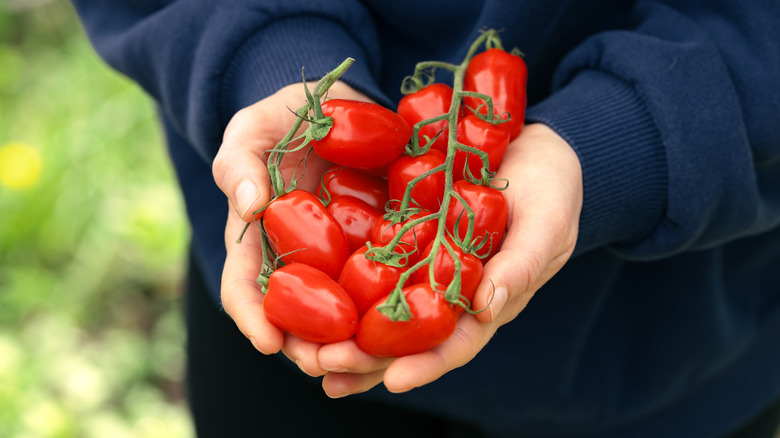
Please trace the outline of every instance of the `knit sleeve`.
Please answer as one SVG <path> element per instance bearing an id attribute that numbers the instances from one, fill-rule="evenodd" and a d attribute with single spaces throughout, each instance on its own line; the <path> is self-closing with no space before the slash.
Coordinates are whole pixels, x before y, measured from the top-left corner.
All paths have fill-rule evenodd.
<path id="1" fill-rule="evenodd" d="M 167 2 L 158 0 L 119 0 L 108 2 L 74 0 L 77 11 L 96 50 L 107 63 L 136 82 L 156 100 L 179 134 L 195 147 L 200 155 L 209 162 L 215 156 L 226 124 L 237 110 L 273 93 L 283 86 L 302 81 L 302 68 L 307 80 L 314 80 L 333 69 L 349 56 L 357 60 L 342 79 L 378 100 L 382 100 L 373 79 L 381 67 L 379 60 L 368 55 L 378 52 L 378 44 L 370 15 L 357 0 L 340 2 L 338 8 L 328 6 L 329 2 L 313 2 L 301 0 L 274 2 L 259 0 L 176 0 Z"/>
<path id="2" fill-rule="evenodd" d="M 637 260 L 655 259 L 688 250 L 704 248 L 747 235 L 757 234 L 780 224 L 780 114 L 780 56 L 778 22 L 780 9 L 775 2 L 737 2 L 648 1 L 636 3 L 630 28 L 599 33 L 584 41 L 563 60 L 556 73 L 554 93 L 528 110 L 528 121 L 548 124 L 570 143 L 579 156 L 583 169 L 584 199 L 576 254 L 602 245 L 624 257 Z"/>

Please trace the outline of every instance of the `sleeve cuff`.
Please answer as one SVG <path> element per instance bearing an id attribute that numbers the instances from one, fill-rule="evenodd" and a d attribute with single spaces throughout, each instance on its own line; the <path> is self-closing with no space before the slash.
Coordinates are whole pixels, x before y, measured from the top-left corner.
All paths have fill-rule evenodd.
<path id="1" fill-rule="evenodd" d="M 297 16 L 273 22 L 248 38 L 237 51 L 222 77 L 219 112 L 225 124 L 239 110 L 275 92 L 284 86 L 302 81 L 302 71 L 307 80 L 317 80 L 335 68 L 348 57 L 355 58 L 355 62 L 340 79 L 380 102 L 386 100 L 380 93 L 371 73 L 372 67 L 364 49 L 346 29 L 335 21 L 315 16 Z"/>
<path id="2" fill-rule="evenodd" d="M 580 71 L 568 84 L 545 100 L 527 110 L 526 118 L 528 123 L 538 122 L 548 125 L 570 144 L 578 155 L 582 166 L 584 199 L 579 226 L 579 235 L 575 254 L 603 245 L 627 248 L 649 236 L 663 216 L 667 200 L 667 164 L 660 134 L 649 111 L 635 90 L 628 84 L 608 74 L 593 70 Z"/>

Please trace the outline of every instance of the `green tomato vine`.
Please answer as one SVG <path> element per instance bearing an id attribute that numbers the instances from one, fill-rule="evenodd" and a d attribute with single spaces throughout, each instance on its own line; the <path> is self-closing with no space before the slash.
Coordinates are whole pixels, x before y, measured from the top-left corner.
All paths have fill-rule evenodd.
<path id="1" fill-rule="evenodd" d="M 485 30 L 472 44 L 460 64 L 432 61 L 418 62 L 412 75 L 405 77 L 400 90 L 405 94 L 410 94 L 434 82 L 436 70 L 442 69 L 451 72 L 453 79 L 453 94 L 449 112 L 420 122 L 413 126 L 411 141 L 406 153 L 412 156 L 424 154 L 430 149 L 433 139 L 428 138 L 424 147 L 419 144 L 419 131 L 423 126 L 444 120 L 448 121 L 446 158 L 444 163 L 414 178 L 408 185 L 397 209 L 388 208 L 384 218 L 393 224 L 404 223 L 400 230 L 385 246 L 374 246 L 369 243 L 366 257 L 376 262 L 396 266 L 404 266 L 407 255 L 395 251 L 403 236 L 417 225 L 430 220 L 437 220 L 436 232 L 430 253 L 419 260 L 403 272 L 395 288 L 386 301 L 376 308 L 394 321 L 408 321 L 413 317 L 401 289 L 413 272 L 428 265 L 432 290 L 440 291 L 434 279 L 434 261 L 439 251 L 447 250 L 455 266 L 453 279 L 444 291 L 444 298 L 453 305 L 458 305 L 470 312 L 469 305 L 460 294 L 461 280 L 461 264 L 451 244 L 447 239 L 446 216 L 453 198 L 463 206 L 469 223 L 467 232 L 463 239 L 450 235 L 454 242 L 466 252 L 471 252 L 490 241 L 486 236 L 473 236 L 474 212 L 464 199 L 453 190 L 453 170 L 456 151 L 463 151 L 479 158 L 483 163 L 481 175 L 473 175 L 467 170 L 466 180 L 485 185 L 491 184 L 493 175 L 488 169 L 488 154 L 478 149 L 458 142 L 456 129 L 464 97 L 475 97 L 483 101 L 488 110 L 486 115 L 480 115 L 478 109 L 469 109 L 479 116 L 492 123 L 501 123 L 494 115 L 492 99 L 486 95 L 464 90 L 463 86 L 465 73 L 471 59 L 483 45 L 487 48 L 502 47 L 496 30 Z M 307 154 L 311 152 L 310 141 L 324 139 L 333 123 L 332 118 L 323 116 L 320 104 L 329 89 L 353 63 L 354 59 L 348 58 L 335 69 L 323 77 L 310 92 L 304 81 L 307 103 L 295 111 L 296 119 L 286 136 L 272 149 L 268 151 L 268 168 L 271 184 L 277 198 L 296 188 L 297 179 L 293 174 L 288 186 L 285 182 L 280 170 L 282 158 L 287 153 L 309 147 Z M 445 191 L 439 210 L 419 217 L 421 210 L 411 197 L 411 192 L 417 183 L 438 172 L 445 172 Z M 272 255 L 264 231 L 261 238 L 265 260 L 263 278 L 269 275 L 279 258 Z M 301 135 L 295 136 L 304 121 L 309 125 Z M 259 226 L 263 229 L 261 218 Z M 298 143 L 293 149 L 289 147 Z"/>

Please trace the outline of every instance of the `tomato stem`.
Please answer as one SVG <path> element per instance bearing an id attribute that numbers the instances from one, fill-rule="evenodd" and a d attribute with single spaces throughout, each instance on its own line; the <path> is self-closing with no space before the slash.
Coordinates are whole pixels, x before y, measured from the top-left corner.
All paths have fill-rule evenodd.
<path id="1" fill-rule="evenodd" d="M 433 290 L 437 291 L 433 273 L 433 266 L 437 254 L 443 244 L 452 257 L 456 267 L 456 271 L 450 284 L 445 292 L 445 299 L 455 305 L 464 306 L 460 292 L 460 261 L 445 237 L 447 233 L 446 220 L 451 200 L 454 196 L 464 207 L 469 221 L 467 233 L 461 241 L 459 237 L 454 240 L 464 251 L 469 252 L 474 250 L 473 234 L 474 212 L 461 196 L 453 190 L 453 171 L 456 152 L 460 150 L 479 156 L 483 164 L 482 178 L 490 178 L 488 154 L 476 148 L 462 144 L 457 141 L 457 127 L 463 97 L 476 97 L 485 101 L 488 122 L 495 123 L 494 117 L 492 100 L 489 96 L 464 90 L 464 77 L 470 61 L 483 44 L 486 48 L 502 46 L 496 30 L 485 30 L 473 43 L 459 65 L 433 61 L 421 62 L 417 64 L 413 75 L 406 78 L 401 90 L 406 94 L 416 91 L 422 84 L 429 85 L 436 69 L 441 68 L 451 71 L 453 75 L 453 95 L 448 113 L 429 119 L 418 122 L 413 129 L 411 154 L 420 154 L 426 152 L 432 142 L 428 141 L 424 151 L 419 151 L 418 131 L 423 126 L 443 120 L 448 120 L 447 137 L 447 150 L 444 164 L 427 171 L 409 182 L 399 207 L 400 212 L 406 210 L 412 201 L 411 192 L 418 182 L 437 172 L 444 172 L 445 180 L 445 188 L 443 198 L 438 211 L 417 219 L 406 222 L 394 238 L 384 247 L 384 251 L 392 251 L 405 233 L 421 222 L 437 219 L 438 226 L 429 254 L 402 273 L 396 287 L 385 302 L 377 308 L 392 320 L 405 320 L 411 314 L 401 289 L 413 272 L 428 263 Z M 470 175 L 467 161 L 465 172 Z M 484 245 L 486 241 L 482 241 L 480 246 Z M 454 230 L 458 230 L 457 223 Z"/>
<path id="2" fill-rule="evenodd" d="M 276 267 L 274 262 L 272 262 L 274 258 L 263 226 L 262 219 L 259 220 L 261 250 L 261 254 L 263 258 L 263 261 L 260 274 L 258 276 L 256 281 L 262 286 L 262 291 L 264 294 L 267 290 L 268 278 Z"/>
<path id="3" fill-rule="evenodd" d="M 399 244 L 408 245 L 407 243 L 401 241 L 402 237 L 416 226 L 427 221 L 439 218 L 439 213 L 434 213 L 425 216 L 409 220 L 408 219 L 400 229 L 386 245 L 377 247 L 371 247 L 365 256 L 369 260 L 381 262 L 395 266 L 404 266 L 400 264 L 389 263 L 384 260 L 399 262 L 404 259 L 408 260 L 409 255 L 422 250 L 418 247 L 415 236 L 415 246 L 412 251 L 407 251 L 403 247 L 404 253 L 399 255 L 395 250 Z M 398 217 L 404 217 L 404 215 L 400 215 L 395 211 L 386 215 L 391 217 L 391 224 L 397 221 L 402 221 L 405 219 L 398 219 Z M 404 283 L 399 281 L 399 285 Z"/>
<path id="4" fill-rule="evenodd" d="M 303 77 L 304 90 L 307 98 L 307 103 L 295 111 L 296 118 L 288 132 L 269 153 L 268 168 L 271 184 L 276 197 L 282 196 L 295 188 L 295 178 L 291 182 L 291 186 L 286 186 L 281 171 L 282 159 L 287 152 L 296 151 L 306 147 L 311 140 L 324 138 L 332 124 L 332 119 L 323 116 L 321 105 L 321 99 L 332 85 L 339 79 L 354 62 L 354 58 L 346 58 L 339 66 L 322 77 L 315 86 L 313 92 L 309 90 Z M 295 137 L 296 133 L 304 121 L 308 121 L 308 127 L 302 136 Z M 291 150 L 287 148 L 299 139 L 303 142 Z M 313 118 L 307 117 L 313 112 Z"/>
<path id="5" fill-rule="evenodd" d="M 438 136 L 438 135 L 433 138 L 427 138 L 426 145 L 422 146 L 419 145 L 419 132 L 422 127 L 444 120 L 448 120 L 448 114 L 442 114 L 442 115 L 420 121 L 413 126 L 412 138 L 411 143 L 411 147 L 407 149 L 407 154 L 413 157 L 422 155 L 428 152 L 432 144 Z"/>
<path id="6" fill-rule="evenodd" d="M 408 207 L 411 200 L 411 192 L 418 182 L 421 181 L 438 172 L 446 172 L 448 169 L 444 163 L 431 169 L 417 176 L 409 181 L 406 188 L 399 207 L 399 210 L 403 210 Z"/>

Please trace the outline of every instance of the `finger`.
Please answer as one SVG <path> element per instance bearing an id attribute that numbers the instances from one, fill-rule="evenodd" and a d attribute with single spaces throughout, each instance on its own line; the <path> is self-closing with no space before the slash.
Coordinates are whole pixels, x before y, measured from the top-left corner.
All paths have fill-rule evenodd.
<path id="1" fill-rule="evenodd" d="M 234 236 L 238 236 L 243 226 L 243 222 L 234 214 L 229 214 L 228 224 L 226 228 L 226 239 L 227 254 L 222 276 L 221 297 L 223 308 L 231 317 L 239 329 L 252 343 L 259 351 L 265 354 L 274 354 L 281 349 L 284 339 L 283 333 L 269 322 L 265 317 L 262 305 L 263 295 L 261 288 L 256 281 L 257 275 L 261 272 L 262 262 L 261 250 L 257 242 L 258 231 L 255 226 L 250 226 L 241 244 L 236 243 Z"/>
<path id="2" fill-rule="evenodd" d="M 380 370 L 368 374 L 342 373 L 336 373 L 332 372 L 327 374 L 323 377 L 322 384 L 323 389 L 328 396 L 332 398 L 338 398 L 353 394 L 365 392 L 382 382 L 385 370 Z"/>
<path id="3" fill-rule="evenodd" d="M 252 213 L 266 205 L 272 194 L 265 161 L 267 151 L 274 148 L 287 134 L 294 124 L 296 117 L 295 111 L 306 103 L 304 89 L 301 82 L 284 87 L 272 95 L 237 112 L 232 118 L 225 131 L 222 144 L 212 166 L 212 172 L 216 183 L 226 195 L 233 210 L 247 222 L 252 219 Z M 330 89 L 329 95 L 358 100 L 369 100 L 366 96 L 341 82 L 336 82 Z M 295 167 L 302 157 L 303 153 L 285 155 L 286 166 Z M 302 183 L 313 187 L 312 179 L 308 178 Z M 301 126 L 296 135 L 301 133 L 306 126 Z"/>
<path id="4" fill-rule="evenodd" d="M 328 371 L 342 373 L 370 373 L 387 368 L 393 360 L 392 358 L 381 358 L 370 355 L 362 351 L 357 345 L 353 338 L 342 342 L 325 345 L 319 350 L 318 356 L 319 366 Z"/>
<path id="5" fill-rule="evenodd" d="M 432 382 L 436 380 L 448 372 L 464 365 L 474 358 L 479 351 L 485 346 L 496 330 L 498 324 L 483 324 L 471 315 L 465 313 L 459 320 L 455 331 L 447 340 L 430 350 L 417 354 L 402 357 L 395 360 L 389 367 L 384 375 L 384 384 L 388 391 L 396 393 L 405 392 Z"/>
<path id="6" fill-rule="evenodd" d="M 555 221 L 550 215 L 531 213 L 514 220 L 510 227 L 501 249 L 485 266 L 483 277 L 474 300 L 474 309 L 487 309 L 477 314 L 479 321 L 488 322 L 495 321 L 508 303 L 512 304 L 513 317 L 526 306 L 532 297 L 534 292 L 552 277 L 568 259 L 576 241 L 576 234 L 572 237 L 563 237 L 570 233 L 564 230 L 554 231 Z M 560 225 L 561 230 L 568 225 Z M 510 321 L 505 318 L 504 323 Z"/>
<path id="7" fill-rule="evenodd" d="M 288 333 L 285 333 L 284 344 L 281 351 L 305 373 L 310 376 L 315 377 L 322 376 L 328 372 L 321 368 L 317 359 L 319 350 L 322 345 L 317 343 L 309 342 Z"/>
<path id="8" fill-rule="evenodd" d="M 513 311 L 519 313 L 530 300 L 536 289 L 530 285 L 542 280 L 541 265 L 545 257 L 538 254 L 529 255 L 525 252 L 504 248 L 498 253 L 486 264 L 483 279 L 475 295 L 473 309 L 486 309 L 475 315 L 478 320 L 484 323 L 498 321 L 498 317 L 510 304 Z M 509 320 L 505 318 L 501 322 L 508 322 Z"/>
<path id="9" fill-rule="evenodd" d="M 500 251 L 486 264 L 483 278 L 474 300 L 476 309 L 488 308 L 476 316 L 480 321 L 487 322 L 495 320 L 508 303 L 512 303 L 513 311 L 505 315 L 503 322 L 508 322 L 527 304 L 534 292 L 553 276 L 565 263 L 573 251 L 577 236 L 579 215 L 582 202 L 581 173 L 577 156 L 565 141 L 544 125 L 529 125 L 508 150 L 498 176 L 509 179 L 510 184 L 504 192 L 509 208 L 507 233 Z"/>
<path id="10" fill-rule="evenodd" d="M 272 198 L 267 169 L 263 157 L 264 152 L 274 147 L 279 140 L 284 137 L 283 126 L 291 126 L 292 120 L 280 114 L 278 108 L 267 100 L 263 100 L 238 112 L 231 120 L 225 132 L 222 144 L 212 166 L 212 171 L 215 182 L 228 198 L 231 208 L 246 222 L 252 220 L 252 213 L 265 205 Z"/>

